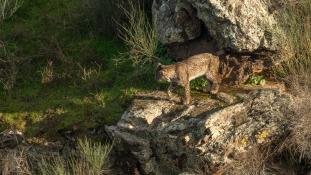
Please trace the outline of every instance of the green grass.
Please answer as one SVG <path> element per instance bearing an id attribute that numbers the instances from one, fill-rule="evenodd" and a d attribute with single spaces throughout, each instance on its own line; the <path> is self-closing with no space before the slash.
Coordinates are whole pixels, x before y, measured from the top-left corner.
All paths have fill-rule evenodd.
<path id="1" fill-rule="evenodd" d="M 154 79 L 153 66 L 147 66 L 143 72 L 138 70 L 129 62 L 124 62 L 116 67 L 114 59 L 119 57 L 126 49 L 123 43 L 108 33 L 102 33 L 90 15 L 88 9 L 83 7 L 84 1 L 76 0 L 25 0 L 24 4 L 15 15 L 5 21 L 0 27 L 0 40 L 6 43 L 7 49 L 14 58 L 17 69 L 16 81 L 12 89 L 6 90 L 0 87 L 0 115 L 1 119 L 0 130 L 8 128 L 16 128 L 26 132 L 26 136 L 40 136 L 44 135 L 53 136 L 58 129 L 70 128 L 74 126 L 83 129 L 104 124 L 112 124 L 116 122 L 129 104 L 133 96 L 137 91 L 156 88 L 157 84 Z M 49 62 L 53 62 L 51 69 L 53 73 L 53 79 L 47 83 L 42 83 L 42 74 Z"/>

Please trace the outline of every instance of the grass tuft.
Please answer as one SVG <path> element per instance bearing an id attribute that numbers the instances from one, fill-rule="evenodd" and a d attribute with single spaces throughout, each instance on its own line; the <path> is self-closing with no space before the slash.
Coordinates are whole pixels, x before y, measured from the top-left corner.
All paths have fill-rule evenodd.
<path id="1" fill-rule="evenodd" d="M 288 139 L 288 146 L 291 153 L 299 157 L 299 160 L 305 159 L 311 159 L 311 148 L 310 139 L 311 131 L 310 127 L 311 121 L 311 85 L 310 81 L 311 73 L 311 0 L 291 1 L 287 0 L 281 10 L 279 17 L 279 22 L 285 34 L 283 45 L 283 49 L 280 54 L 280 58 L 281 62 L 274 69 L 276 76 L 286 81 L 289 85 L 289 89 L 294 96 L 294 106 L 293 104 L 294 117 L 291 119 L 292 121 L 291 133 Z"/>
<path id="2" fill-rule="evenodd" d="M 0 22 L 12 16 L 22 5 L 24 1 L 25 0 L 0 0 Z"/>
<path id="3" fill-rule="evenodd" d="M 57 156 L 51 159 L 52 160 L 42 159 L 39 165 L 41 174 L 44 175 L 106 175 L 110 173 L 109 166 L 108 157 L 110 152 L 112 148 L 112 145 L 108 144 L 95 143 L 87 139 L 82 140 L 78 140 L 78 155 L 72 155 L 68 158 Z"/>
<path id="4" fill-rule="evenodd" d="M 68 171 L 65 166 L 65 160 L 63 158 L 59 157 L 52 158 L 54 159 L 48 161 L 44 159 L 42 159 L 39 166 L 41 174 L 44 175 L 69 175 Z"/>
<path id="5" fill-rule="evenodd" d="M 255 147 L 250 150 L 242 157 L 241 156 L 239 160 L 236 160 L 229 164 L 225 169 L 225 174 L 232 175 L 238 175 L 242 174 L 253 175 L 263 175 L 266 169 L 265 164 L 268 158 L 268 156 L 267 151 L 260 150 L 260 148 L 259 147 Z"/>
<path id="6" fill-rule="evenodd" d="M 18 148 L 16 149 L 12 149 L 4 151 L 1 151 L 5 154 L 3 155 L 2 156 L 0 152 L 1 159 L 0 157 L 0 174 L 5 175 L 9 175 L 13 174 L 20 175 L 31 175 L 31 167 L 28 161 L 27 156 L 27 150 L 26 150 L 22 148 Z"/>
<path id="7" fill-rule="evenodd" d="M 108 157 L 110 152 L 112 148 L 112 145 L 103 145 L 99 143 L 94 143 L 87 139 L 83 139 L 85 140 L 79 140 L 78 143 L 79 150 L 83 161 L 87 162 L 88 168 L 87 168 L 91 173 L 95 175 L 106 174 L 109 172 L 109 168 Z M 73 169 L 75 169 L 74 166 Z"/>
<path id="8" fill-rule="evenodd" d="M 303 82 L 302 84 L 302 80 L 308 80 L 305 78 L 301 79 L 300 78 L 292 79 L 291 90 L 294 95 L 294 102 L 293 107 L 294 115 L 291 120 L 292 120 L 292 124 L 291 131 L 290 135 L 288 139 L 288 145 L 287 145 L 289 149 L 292 154 L 299 157 L 299 161 L 304 160 L 302 159 L 307 159 L 311 160 L 311 127 L 310 129 L 311 121 L 311 85 L 310 81 Z"/>
<path id="9" fill-rule="evenodd" d="M 156 54 L 158 46 L 158 41 L 157 34 L 155 28 L 154 23 L 150 22 L 142 6 L 138 3 L 134 3 L 133 1 L 129 1 L 129 3 L 120 7 L 125 15 L 127 22 L 123 24 L 119 24 L 119 36 L 129 48 L 128 56 L 125 56 L 125 58 L 129 58 L 135 66 L 144 66 L 145 64 L 149 64 L 158 61 Z"/>
<path id="10" fill-rule="evenodd" d="M 279 22 L 285 34 L 282 40 L 284 39 L 281 52 L 277 60 L 281 60 L 276 66 L 274 70 L 276 75 L 281 78 L 289 78 L 292 76 L 302 75 L 306 73 L 310 74 L 311 70 L 311 7 L 311 0 L 302 0 L 298 1 L 285 1 L 285 5 L 281 10 L 279 14 Z"/>

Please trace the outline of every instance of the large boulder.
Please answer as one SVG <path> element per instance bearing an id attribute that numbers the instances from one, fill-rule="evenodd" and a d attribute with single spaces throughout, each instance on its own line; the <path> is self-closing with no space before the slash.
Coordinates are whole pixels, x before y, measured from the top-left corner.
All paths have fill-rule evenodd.
<path id="1" fill-rule="evenodd" d="M 165 44 L 177 42 L 182 42 L 194 39 L 200 36 L 201 32 L 201 22 L 196 16 L 195 9 L 189 3 L 185 2 L 177 2 L 177 0 L 171 0 L 164 2 L 160 2 L 154 1 L 152 11 L 156 25 L 156 27 L 160 41 Z"/>
<path id="2" fill-rule="evenodd" d="M 255 91 L 247 95 L 239 95 L 239 98 L 226 103 L 222 101 L 208 97 L 194 97 L 193 106 L 183 106 L 171 101 L 168 101 L 164 95 L 159 94 L 143 95 L 133 101 L 132 105 L 123 115 L 121 119 L 116 126 L 110 126 L 106 127 L 106 131 L 115 141 L 115 151 L 119 156 L 116 161 L 122 162 L 132 160 L 135 170 L 143 174 L 154 174 L 159 175 L 174 174 L 185 171 L 202 168 L 201 166 L 208 167 L 210 173 L 218 170 L 218 168 L 231 162 L 256 145 L 265 144 L 281 138 L 284 134 L 288 126 L 288 114 L 292 101 L 291 95 L 286 94 L 282 94 L 276 90 L 262 90 Z"/>
<path id="3" fill-rule="evenodd" d="M 273 14 L 273 7 L 269 0 L 263 0 L 259 1 L 247 0 L 240 1 L 232 0 L 163 0 L 155 0 L 153 6 L 153 14 L 160 40 L 163 44 L 169 44 L 177 42 L 184 42 L 199 37 L 201 33 L 201 30 L 199 25 L 201 21 L 207 29 L 209 33 L 216 41 L 219 49 L 228 48 L 238 52 L 252 52 L 259 49 L 276 50 L 278 45 L 277 38 L 281 32 L 277 32 L 277 23 Z"/>

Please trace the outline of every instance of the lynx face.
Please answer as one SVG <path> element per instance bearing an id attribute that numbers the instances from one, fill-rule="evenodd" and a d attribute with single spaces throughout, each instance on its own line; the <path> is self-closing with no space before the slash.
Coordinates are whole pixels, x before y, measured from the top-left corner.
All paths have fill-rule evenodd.
<path id="1" fill-rule="evenodd" d="M 160 65 L 159 65 L 156 71 L 156 80 L 160 82 L 171 82 L 171 79 L 174 73 L 174 71 L 170 66 Z"/>

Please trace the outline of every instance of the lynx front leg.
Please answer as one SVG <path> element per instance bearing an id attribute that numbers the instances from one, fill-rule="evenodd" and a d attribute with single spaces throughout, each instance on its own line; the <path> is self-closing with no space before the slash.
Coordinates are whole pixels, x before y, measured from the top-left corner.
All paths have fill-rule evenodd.
<path id="1" fill-rule="evenodd" d="M 173 83 L 170 83 L 170 84 L 167 90 L 167 94 L 170 101 L 173 97 L 172 91 L 174 90 L 174 86 Z"/>
<path id="2" fill-rule="evenodd" d="M 190 82 L 187 82 L 184 87 L 184 96 L 182 100 L 183 104 L 185 105 L 189 105 L 191 100 L 190 84 Z"/>
<path id="3" fill-rule="evenodd" d="M 221 83 L 221 79 L 216 73 L 214 74 L 206 74 L 206 77 L 212 84 L 210 91 L 211 94 L 215 94 L 218 93 L 220 84 Z"/>

